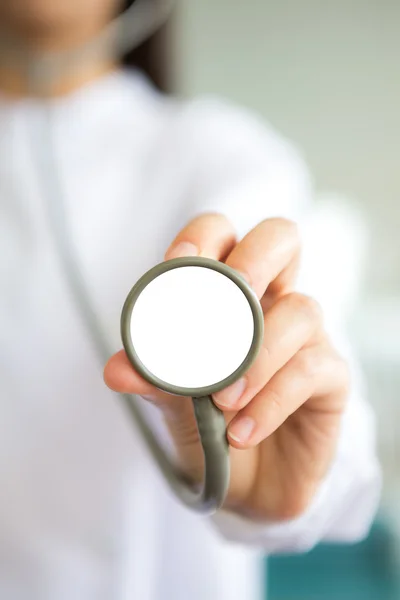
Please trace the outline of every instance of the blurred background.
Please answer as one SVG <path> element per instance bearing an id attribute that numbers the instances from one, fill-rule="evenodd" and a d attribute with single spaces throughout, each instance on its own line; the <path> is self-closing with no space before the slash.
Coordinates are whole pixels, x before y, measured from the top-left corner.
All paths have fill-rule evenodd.
<path id="1" fill-rule="evenodd" d="M 327 219 L 332 214 L 332 242 L 337 243 L 351 289 L 348 317 L 349 329 L 364 370 L 370 399 L 378 418 L 379 450 L 384 470 L 384 489 L 381 510 L 370 537 L 366 542 L 352 547 L 320 547 L 305 556 L 274 558 L 269 561 L 267 584 L 269 600 L 392 600 L 400 598 L 400 479 L 400 436 L 396 435 L 400 418 L 399 394 L 400 390 L 400 109 L 400 38 L 399 34 L 400 4 L 397 0 L 337 0 L 334 4 L 312 0 L 252 0 L 246 3 L 223 0 L 184 0 L 175 17 L 177 65 L 175 88 L 184 95 L 209 93 L 221 95 L 255 110 L 296 143 L 304 154 L 315 180 L 318 209 Z"/>

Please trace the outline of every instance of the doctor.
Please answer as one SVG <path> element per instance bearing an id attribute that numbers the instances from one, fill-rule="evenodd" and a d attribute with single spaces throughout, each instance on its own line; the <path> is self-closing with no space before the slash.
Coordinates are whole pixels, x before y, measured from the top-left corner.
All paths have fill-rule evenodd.
<path id="1" fill-rule="evenodd" d="M 300 263 L 301 231 L 294 223 L 303 219 L 312 195 L 307 171 L 297 152 L 272 129 L 244 111 L 207 98 L 184 102 L 161 96 L 139 72 L 126 72 L 104 57 L 81 63 L 73 76 L 60 71 L 51 95 L 45 98 L 31 97 L 24 67 L 7 59 L 10 42 L 47 52 L 77 47 L 98 34 L 120 8 L 118 0 L 0 0 L 0 24 L 3 46 L 0 62 L 0 401 L 0 597 L 9 600 L 186 600 L 257 599 L 261 593 L 260 552 L 305 551 L 321 540 L 358 540 L 366 534 L 377 507 L 381 479 L 375 453 L 373 419 L 361 393 L 356 368 L 340 331 L 340 317 L 336 309 L 340 281 L 334 281 L 323 307 L 306 294 L 319 288 L 312 261 L 302 265 L 298 287 L 295 278 Z M 113 392 L 104 385 L 92 340 L 88 335 L 57 255 L 40 179 L 31 156 L 40 142 L 32 132 L 44 106 L 51 110 L 54 124 L 54 147 L 63 182 L 66 220 L 94 306 L 115 351 L 104 371 L 105 382 L 114 390 L 140 394 L 161 440 L 172 439 L 183 467 L 194 481 L 201 478 L 201 461 L 193 418 L 184 401 L 156 392 L 135 373 L 120 348 L 119 315 L 127 292 L 140 275 L 163 258 L 192 255 L 222 259 L 245 276 L 262 301 L 265 317 L 265 344 L 255 364 L 242 380 L 215 395 L 214 400 L 226 414 L 232 462 L 231 484 L 225 508 L 210 520 L 191 514 L 173 499 Z"/>

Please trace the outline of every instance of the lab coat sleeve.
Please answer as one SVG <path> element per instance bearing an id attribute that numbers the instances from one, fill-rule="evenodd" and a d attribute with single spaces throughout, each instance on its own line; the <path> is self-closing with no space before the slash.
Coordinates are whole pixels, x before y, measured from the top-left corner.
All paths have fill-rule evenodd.
<path id="1" fill-rule="evenodd" d="M 299 223 L 300 233 L 304 232 L 305 255 L 298 290 L 311 294 L 319 300 L 325 313 L 326 328 L 341 353 L 349 362 L 352 374 L 352 390 L 342 424 L 336 455 L 310 506 L 302 515 L 291 521 L 257 523 L 222 510 L 211 519 L 212 524 L 229 540 L 263 548 L 267 553 L 306 551 L 321 541 L 358 541 L 367 534 L 377 509 L 380 494 L 381 478 L 375 447 L 375 428 L 374 417 L 365 397 L 360 371 L 343 333 L 343 316 L 337 310 L 344 305 L 337 292 L 341 289 L 341 281 L 335 278 L 340 269 L 334 270 L 335 275 L 330 282 L 332 288 L 327 290 L 326 279 L 320 278 L 312 257 L 318 255 L 321 265 L 321 255 L 325 250 L 331 258 L 333 252 L 321 247 L 321 235 L 317 236 L 318 247 L 312 248 L 313 238 L 312 230 L 305 225 L 311 212 L 312 186 L 307 168 L 297 151 L 270 127 L 241 109 L 231 108 L 218 101 L 208 99 L 196 101 L 189 106 L 183 118 L 190 147 L 195 150 L 195 169 L 196 193 L 193 198 L 193 215 L 204 212 L 219 212 L 225 214 L 236 227 L 239 239 L 248 231 L 263 219 L 275 216 L 288 218 Z M 318 280 L 323 281 L 323 289 L 318 288 Z"/>

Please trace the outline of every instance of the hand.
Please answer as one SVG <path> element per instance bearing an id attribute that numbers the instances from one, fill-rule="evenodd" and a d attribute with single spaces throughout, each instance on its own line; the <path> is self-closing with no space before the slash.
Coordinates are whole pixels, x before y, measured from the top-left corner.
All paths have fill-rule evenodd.
<path id="1" fill-rule="evenodd" d="M 348 368 L 333 347 L 324 330 L 321 309 L 313 299 L 295 292 L 293 287 L 299 261 L 300 245 L 296 225 L 283 219 L 269 219 L 262 222 L 237 244 L 230 223 L 222 215 L 208 214 L 194 219 L 179 234 L 166 253 L 166 260 L 179 256 L 198 255 L 224 261 L 244 276 L 260 298 L 264 313 L 264 343 L 256 360 L 242 379 L 213 396 L 215 403 L 224 412 L 228 426 L 227 432 L 231 450 L 231 481 L 226 503 L 227 508 L 254 519 L 285 520 L 302 514 L 312 500 L 334 457 L 338 439 L 341 416 L 344 410 L 349 387 Z M 182 466 L 195 481 L 202 478 L 202 457 L 192 409 L 186 399 L 168 395 L 151 386 L 134 371 L 124 352 L 120 351 L 110 359 L 105 369 L 105 382 L 115 391 L 139 394 L 157 405 L 163 413 L 176 445 Z"/>

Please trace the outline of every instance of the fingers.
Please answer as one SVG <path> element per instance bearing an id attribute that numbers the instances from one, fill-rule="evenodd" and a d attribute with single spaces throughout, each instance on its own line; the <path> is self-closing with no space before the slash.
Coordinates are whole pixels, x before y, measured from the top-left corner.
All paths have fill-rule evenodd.
<path id="1" fill-rule="evenodd" d="M 220 260 L 224 260 L 234 246 L 236 239 L 234 229 L 227 219 L 223 215 L 217 214 L 205 214 L 199 216 L 191 221 L 188 225 L 184 227 L 174 240 L 167 251 L 165 257 L 166 260 L 179 257 L 190 256 L 200 256 Z"/>
<path id="2" fill-rule="evenodd" d="M 343 409 L 348 383 L 348 373 L 346 364 L 328 345 L 324 344 L 303 349 L 298 353 L 279 371 L 272 378 L 268 383 L 244 409 L 239 412 L 229 425 L 228 436 L 232 445 L 238 448 L 250 447 L 258 444 L 269 436 L 281 426 L 287 418 L 311 398 L 316 398 L 309 406 L 310 410 L 335 413 L 339 414 Z M 322 397 L 326 397 L 325 404 Z"/>
<path id="3" fill-rule="evenodd" d="M 300 249 L 300 243 L 296 225 L 290 221 L 279 218 L 265 220 L 244 237 L 242 241 L 234 248 L 227 258 L 226 263 L 243 274 L 256 292 L 260 299 L 269 285 L 273 282 L 276 290 L 288 291 L 295 277 Z"/>
<path id="4" fill-rule="evenodd" d="M 239 410 L 245 407 L 273 376 L 278 371 L 305 345 L 311 341 L 320 328 L 322 323 L 321 311 L 317 303 L 312 299 L 298 293 L 293 293 L 284 296 L 278 300 L 264 316 L 264 341 L 257 359 L 241 380 L 213 395 L 215 403 L 223 410 Z"/>
<path id="5" fill-rule="evenodd" d="M 166 260 L 173 258 L 185 256 L 201 256 L 224 260 L 231 267 L 242 273 L 261 299 L 268 286 L 277 295 L 287 293 L 292 287 L 297 271 L 300 249 L 300 244 L 296 225 L 290 221 L 280 218 L 266 219 L 245 236 L 241 242 L 235 246 L 235 231 L 224 215 L 216 214 L 204 214 L 192 220 L 177 236 L 167 251 L 165 256 Z"/>

